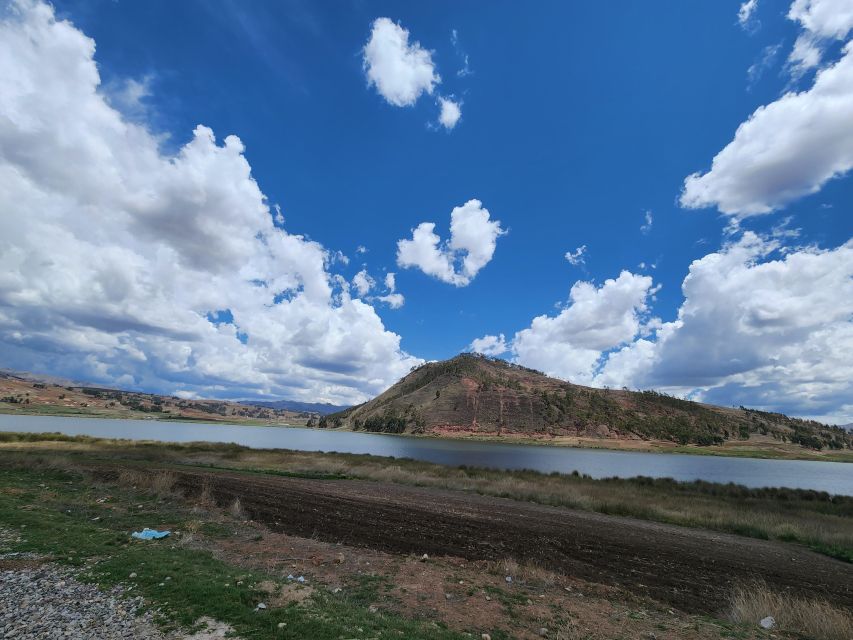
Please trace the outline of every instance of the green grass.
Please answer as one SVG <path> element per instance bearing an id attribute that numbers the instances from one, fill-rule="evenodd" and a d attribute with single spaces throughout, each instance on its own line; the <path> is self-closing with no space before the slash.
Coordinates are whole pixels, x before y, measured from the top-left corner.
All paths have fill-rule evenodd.
<path id="1" fill-rule="evenodd" d="M 78 473 L 0 468 L 0 527 L 17 533 L 21 539 L 0 548 L 0 552 L 27 551 L 50 556 L 56 562 L 80 568 L 80 578 L 107 588 L 119 584 L 134 585 L 131 595 L 143 595 L 149 608 L 162 612 L 159 621 L 164 627 L 190 627 L 203 615 L 230 624 L 243 639 L 280 638 L 313 638 L 319 640 L 358 636 L 379 636 L 436 640 L 454 640 L 464 636 L 388 613 L 369 613 L 367 606 L 376 598 L 381 585 L 367 579 L 335 595 L 318 588 L 306 607 L 291 606 L 255 611 L 256 605 L 267 597 L 254 586 L 272 577 L 232 566 L 214 557 L 212 553 L 179 545 L 174 536 L 160 541 L 137 541 L 130 538 L 129 531 L 147 526 L 168 526 L 180 531 L 198 516 L 181 503 L 122 488 L 91 485 Z M 228 525 L 218 525 L 215 535 L 229 535 Z M 99 505 L 96 499 L 111 496 L 108 502 Z"/>
<path id="2" fill-rule="evenodd" d="M 226 470 L 325 480 L 351 478 L 468 492 L 674 524 L 764 539 L 796 543 L 846 562 L 853 562 L 853 496 L 831 496 L 824 492 L 789 489 L 751 489 L 740 485 L 703 482 L 680 482 L 665 478 L 595 479 L 577 474 L 544 474 L 532 471 L 500 471 L 471 467 L 452 467 L 417 461 L 364 455 L 250 449 L 232 444 L 134 442 L 36 434 L 0 433 L 0 443 L 8 443 L 4 456 L 39 457 L 62 456 L 82 464 L 100 460 L 133 465 L 184 465 L 214 470 Z"/>

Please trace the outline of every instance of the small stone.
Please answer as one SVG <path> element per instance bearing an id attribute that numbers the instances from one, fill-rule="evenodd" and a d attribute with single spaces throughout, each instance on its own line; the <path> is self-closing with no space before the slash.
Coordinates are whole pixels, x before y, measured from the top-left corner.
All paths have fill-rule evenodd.
<path id="1" fill-rule="evenodd" d="M 281 629 L 287 626 L 287 623 L 285 622 L 280 622 L 279 624 L 278 622 L 277 628 Z"/>
<path id="2" fill-rule="evenodd" d="M 263 610 L 267 608 L 267 606 L 265 603 L 261 602 L 256 606 L 256 609 L 261 610 Z"/>
<path id="3" fill-rule="evenodd" d="M 368 612 L 372 614 L 376 613 L 378 610 L 378 608 L 374 605 L 370 605 L 368 608 Z"/>
<path id="4" fill-rule="evenodd" d="M 481 634 L 481 640 L 491 640 L 491 638 L 490 634 L 486 633 L 482 633 L 484 634 Z"/>
<path id="5" fill-rule="evenodd" d="M 506 576 L 505 579 L 506 583 L 512 583 L 513 580 L 511 576 Z"/>
<path id="6" fill-rule="evenodd" d="M 541 627 L 538 632 L 539 636 L 544 637 L 546 637 L 548 634 L 548 629 L 544 627 Z"/>
<path id="7" fill-rule="evenodd" d="M 486 601 L 490 601 L 492 600 L 490 596 L 486 595 L 485 598 Z"/>
<path id="8" fill-rule="evenodd" d="M 129 574 L 129 578 L 132 579 L 138 578 L 137 577 L 137 573 L 135 572 L 133 572 Z"/>
<path id="9" fill-rule="evenodd" d="M 772 616 L 768 616 L 759 621 L 759 625 L 764 629 L 769 629 L 773 628 L 776 624 L 775 618 Z"/>
<path id="10" fill-rule="evenodd" d="M 424 553 L 421 557 L 420 560 L 423 562 L 427 561 L 429 558 L 428 554 Z"/>
<path id="11" fill-rule="evenodd" d="M 445 598 L 446 600 L 450 600 L 452 598 L 451 594 L 447 593 L 445 593 Z"/>

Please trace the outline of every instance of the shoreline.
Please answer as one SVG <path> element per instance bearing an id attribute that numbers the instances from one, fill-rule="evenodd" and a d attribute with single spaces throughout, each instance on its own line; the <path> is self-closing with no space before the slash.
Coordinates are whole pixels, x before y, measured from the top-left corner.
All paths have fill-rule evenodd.
<path id="1" fill-rule="evenodd" d="M 672 442 L 659 440 L 587 438 L 571 436 L 557 436 L 497 435 L 487 432 L 478 433 L 468 432 L 458 433 L 449 432 L 417 434 L 372 432 L 342 428 L 323 428 L 255 420 L 233 421 L 199 418 L 131 416 L 115 416 L 93 413 L 27 412 L 0 410 L 0 415 L 23 417 L 71 418 L 136 421 L 142 423 L 148 422 L 237 427 L 243 426 L 300 429 L 321 432 L 333 432 L 401 437 L 448 442 L 465 442 L 587 450 L 742 458 L 773 460 L 797 460 L 821 462 L 853 463 L 853 451 L 810 451 L 802 448 L 773 441 L 752 438 L 729 445 L 683 445 Z"/>

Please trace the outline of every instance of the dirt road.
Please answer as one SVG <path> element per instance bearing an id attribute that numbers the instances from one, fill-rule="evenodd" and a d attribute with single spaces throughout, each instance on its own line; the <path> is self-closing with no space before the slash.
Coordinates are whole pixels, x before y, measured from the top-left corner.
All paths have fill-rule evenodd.
<path id="1" fill-rule="evenodd" d="M 734 583 L 762 579 L 775 588 L 805 595 L 822 595 L 836 604 L 853 609 L 853 566 L 791 545 L 631 519 L 455 492 L 354 480 L 316 480 L 267 476 L 261 474 L 180 469 L 178 486 L 191 496 L 207 486 L 218 503 L 227 507 L 237 497 L 251 518 L 279 532 L 395 552 L 458 556 L 470 559 L 500 559 L 510 557 L 598 583 L 619 585 L 639 595 L 646 595 L 688 612 L 718 613 L 725 608 Z M 100 474 L 115 475 L 118 470 L 100 470 Z"/>

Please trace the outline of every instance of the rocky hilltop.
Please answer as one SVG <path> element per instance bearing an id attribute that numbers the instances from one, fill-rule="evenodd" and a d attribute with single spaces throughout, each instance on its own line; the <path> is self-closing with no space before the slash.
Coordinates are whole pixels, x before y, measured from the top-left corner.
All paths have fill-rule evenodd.
<path id="1" fill-rule="evenodd" d="M 853 449 L 853 435 L 842 428 L 746 408 L 732 409 L 684 400 L 653 391 L 635 391 L 589 388 L 546 376 L 540 372 L 504 361 L 475 354 L 462 354 L 447 361 L 427 363 L 415 369 L 379 396 L 365 403 L 321 419 L 319 425 L 377 432 L 428 434 L 477 434 L 485 436 L 568 436 L 616 439 L 662 440 L 685 444 L 714 445 L 730 440 L 746 440 L 754 433 L 813 449 Z"/>

